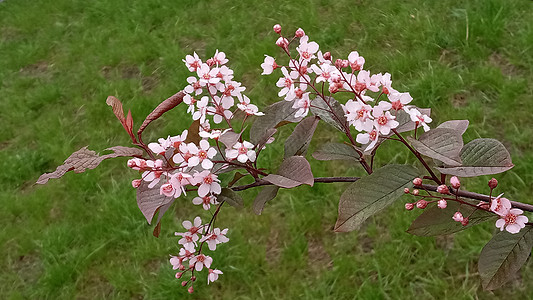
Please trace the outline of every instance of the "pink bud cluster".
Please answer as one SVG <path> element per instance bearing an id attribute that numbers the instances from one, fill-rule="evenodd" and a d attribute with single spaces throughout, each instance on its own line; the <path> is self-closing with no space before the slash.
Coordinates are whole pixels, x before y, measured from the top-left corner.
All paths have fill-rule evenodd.
<path id="1" fill-rule="evenodd" d="M 346 92 L 354 94 L 345 104 L 341 104 L 345 114 L 346 121 L 359 132 L 356 139 L 359 144 L 366 145 L 365 151 L 371 150 L 377 144 L 379 136 L 386 136 L 400 124 L 395 119 L 400 110 L 405 111 L 415 123 L 423 127 L 426 132 L 430 129 L 428 125 L 432 120 L 429 116 L 422 114 L 417 108 L 407 105 L 412 101 L 412 97 L 407 93 L 401 93 L 392 88 L 391 74 L 387 73 L 372 74 L 367 70 L 363 70 L 365 59 L 356 51 L 352 51 L 346 59 L 337 59 L 333 64 L 330 52 L 322 53 L 317 42 L 309 41 L 309 37 L 300 27 L 295 33 L 294 37 L 299 39 L 299 44 L 296 48 L 297 54 L 294 59 L 289 52 L 289 42 L 281 33 L 281 26 L 275 24 L 274 31 L 280 35 L 276 44 L 282 48 L 289 57 L 288 65 L 281 66 L 277 64 L 274 58 L 267 55 L 262 66 L 264 75 L 272 74 L 273 70 L 280 68 L 283 76 L 275 83 L 280 89 L 278 96 L 282 97 L 287 101 L 293 101 L 293 108 L 297 109 L 295 117 L 306 116 L 314 101 L 326 101 L 326 96 L 323 92 L 325 85 L 330 96 L 339 92 Z M 378 101 L 382 95 L 386 95 L 389 101 Z M 373 97 L 366 94 L 368 92 L 378 93 L 377 97 Z M 318 98 L 310 99 L 312 94 L 319 94 Z M 377 105 L 370 105 L 375 101 Z M 322 82 L 322 87 L 318 86 Z"/>
<path id="2" fill-rule="evenodd" d="M 189 291 L 191 294 L 193 290 L 193 284 L 196 279 L 195 272 L 201 272 L 204 268 L 208 269 L 207 283 L 213 282 L 218 279 L 218 275 L 223 274 L 219 269 L 210 269 L 213 262 L 213 258 L 202 253 L 202 247 L 205 242 L 211 251 L 215 251 L 218 244 L 226 243 L 230 240 L 226 236 L 228 229 L 221 230 L 218 228 L 212 228 L 210 224 L 202 224 L 201 217 L 196 217 L 193 222 L 185 220 L 182 224 L 186 231 L 184 232 L 176 232 L 175 236 L 182 236 L 178 242 L 182 247 L 179 251 L 179 255 L 170 257 L 170 262 L 174 270 L 180 270 L 176 275 L 176 279 L 181 279 L 186 272 L 191 272 L 190 280 L 182 282 L 182 286 L 186 286 L 190 283 Z M 187 266 L 183 263 L 188 262 Z"/>

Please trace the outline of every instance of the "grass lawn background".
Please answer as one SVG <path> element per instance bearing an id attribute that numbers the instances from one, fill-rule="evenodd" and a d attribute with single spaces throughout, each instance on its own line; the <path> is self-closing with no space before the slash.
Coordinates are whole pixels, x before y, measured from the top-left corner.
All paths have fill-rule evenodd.
<path id="1" fill-rule="evenodd" d="M 205 59 L 217 49 L 226 52 L 237 81 L 242 81 L 252 102 L 262 107 L 277 100 L 276 76 L 260 76 L 263 54 L 281 57 L 271 25 L 281 23 L 287 33 L 301 27 L 324 51 L 330 50 L 334 58 L 345 57 L 354 49 L 366 58 L 365 68 L 375 72 L 391 72 L 395 89 L 410 92 L 417 106 L 432 107 L 433 126 L 448 119 L 469 119 L 471 124 L 464 137 L 466 142 L 479 137 L 492 137 L 504 142 L 513 157 L 515 168 L 497 176 L 501 190 L 511 199 L 531 203 L 533 174 L 532 122 L 533 104 L 533 9 L 531 1 L 480 0 L 476 1 L 303 1 L 137 1 L 48 1 L 8 0 L 0 3 L 0 181 L 0 296 L 9 299 L 94 299 L 98 298 L 197 299 L 400 299 L 419 298 L 492 299 L 510 297 L 524 299 L 533 297 L 533 268 L 527 263 L 514 282 L 493 293 L 481 290 L 476 266 L 479 253 L 496 228 L 488 223 L 446 238 L 419 238 L 404 232 L 419 212 L 405 212 L 402 200 L 371 220 L 359 231 L 346 234 L 332 233 L 339 198 L 346 184 L 321 185 L 280 192 L 259 217 L 249 208 L 258 190 L 244 191 L 245 209 L 224 208 L 217 224 L 230 228 L 229 241 L 213 254 L 216 267 L 224 271 L 218 282 L 207 287 L 205 275 L 199 278 L 194 296 L 189 296 L 174 277 L 167 257 L 178 250 L 174 234 L 182 220 L 206 213 L 183 198 L 164 216 L 161 237 L 155 240 L 135 202 L 135 192 L 129 183 L 137 175 L 126 167 L 124 158 L 103 162 L 99 168 L 82 174 L 69 174 L 44 186 L 32 185 L 41 173 L 51 171 L 73 152 L 86 145 L 97 152 L 114 145 L 128 145 L 129 139 L 105 102 L 108 94 L 122 99 L 125 109 L 131 109 L 137 126 L 159 102 L 183 88 L 189 72 L 180 60 L 195 51 Z M 145 142 L 186 130 L 190 120 L 183 107 L 165 115 L 145 132 Z M 362 173 L 360 166 L 316 161 L 310 158 L 315 176 L 354 176 Z M 412 154 L 391 142 L 379 149 L 377 164 L 415 162 Z M 342 141 L 342 136 L 320 124 L 310 150 L 327 141 Z M 265 151 L 259 165 L 275 169 L 283 147 L 280 142 Z M 488 177 L 462 181 L 467 189 L 485 193 Z M 278 142 L 292 132 L 289 125 L 278 134 Z"/>

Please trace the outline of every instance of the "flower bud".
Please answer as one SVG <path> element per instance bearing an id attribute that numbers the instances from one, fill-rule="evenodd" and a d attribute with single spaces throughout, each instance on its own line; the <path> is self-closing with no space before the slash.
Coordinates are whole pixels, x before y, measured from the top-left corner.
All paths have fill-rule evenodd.
<path id="1" fill-rule="evenodd" d="M 348 60 L 342 60 L 342 67 L 345 68 L 349 66 L 350 64 Z"/>
<path id="2" fill-rule="evenodd" d="M 178 280 L 179 279 L 182 277 L 183 273 L 184 272 L 177 272 L 175 276 Z"/>
<path id="3" fill-rule="evenodd" d="M 464 218 L 461 222 L 462 226 L 467 226 L 469 222 L 468 216 L 467 218 Z"/>
<path id="4" fill-rule="evenodd" d="M 128 167 L 132 168 L 135 167 L 136 167 L 136 163 L 134 159 L 129 159 L 127 163 Z"/>
<path id="5" fill-rule="evenodd" d="M 419 190 L 418 189 L 414 189 L 412 193 L 412 194 L 416 196 L 417 195 L 419 195 Z"/>
<path id="6" fill-rule="evenodd" d="M 452 218 L 453 220 L 457 222 L 461 222 L 463 221 L 463 217 L 462 213 L 461 213 L 458 211 L 457 211 Z"/>
<path id="7" fill-rule="evenodd" d="M 341 59 L 337 59 L 335 62 L 335 67 L 338 69 L 342 69 L 342 67 L 343 63 Z"/>
<path id="8" fill-rule="evenodd" d="M 184 288 L 187 284 L 189 282 L 187 281 L 182 281 L 181 284 Z"/>
<path id="9" fill-rule="evenodd" d="M 405 205 L 405 209 L 408 210 L 412 210 L 414 208 L 414 204 L 412 203 L 406 203 Z"/>
<path id="10" fill-rule="evenodd" d="M 323 54 L 323 58 L 326 60 L 330 60 L 331 62 L 331 54 L 328 50 L 328 52 L 326 52 Z"/>
<path id="11" fill-rule="evenodd" d="M 422 184 L 422 179 L 420 178 L 416 178 L 413 180 L 413 184 L 419 186 Z"/>
<path id="12" fill-rule="evenodd" d="M 406 187 L 405 189 L 404 187 L 404 193 L 409 194 L 410 193 L 410 189 Z"/>
<path id="13" fill-rule="evenodd" d="M 458 189 L 461 185 L 459 180 L 457 176 L 454 176 L 450 178 L 450 183 L 453 188 Z"/>
<path id="14" fill-rule="evenodd" d="M 498 181 L 494 178 L 493 177 L 490 181 L 489 179 L 488 186 L 492 189 L 496 188 L 498 184 Z"/>
<path id="15" fill-rule="evenodd" d="M 132 181 L 132 185 L 134 188 L 138 188 L 141 184 L 142 180 L 141 179 L 137 179 Z"/>
<path id="16" fill-rule="evenodd" d="M 445 185 L 441 185 L 437 187 L 437 192 L 443 194 L 449 194 L 449 190 L 447 186 Z"/>
<path id="17" fill-rule="evenodd" d="M 422 199 L 418 201 L 417 202 L 416 204 L 417 208 L 422 209 L 426 208 L 428 204 L 428 202 Z"/>
<path id="18" fill-rule="evenodd" d="M 330 93 L 334 94 L 335 93 L 339 90 L 338 89 L 336 85 L 330 85 L 329 89 Z"/>
<path id="19" fill-rule="evenodd" d="M 192 276 L 191 279 L 193 281 L 197 280 L 196 279 L 196 276 Z"/>
<path id="20" fill-rule="evenodd" d="M 212 58 L 209 58 L 206 62 L 207 65 L 211 67 L 212 66 L 216 63 L 215 62 Z"/>
<path id="21" fill-rule="evenodd" d="M 273 26 L 274 33 L 275 32 L 278 34 L 280 34 L 281 30 L 281 25 L 279 24 L 277 24 Z"/>
<path id="22" fill-rule="evenodd" d="M 445 209 L 447 206 L 447 201 L 444 199 L 440 199 L 438 202 L 437 206 L 441 209 Z"/>
<path id="23" fill-rule="evenodd" d="M 300 69 L 300 73 L 305 75 L 306 74 L 308 73 L 308 69 L 307 66 L 301 66 Z"/>
<path id="24" fill-rule="evenodd" d="M 286 49 L 288 47 L 288 43 L 289 44 L 287 39 L 282 37 L 281 38 L 280 36 L 276 42 L 276 46 L 277 45 L 282 48 Z"/>
<path id="25" fill-rule="evenodd" d="M 295 36 L 300 38 L 306 35 L 305 34 L 305 33 L 303 29 L 302 28 L 298 28 L 295 33 Z"/>
<path id="26" fill-rule="evenodd" d="M 188 291 L 191 295 L 194 291 L 193 286 L 192 286 L 188 288 Z"/>

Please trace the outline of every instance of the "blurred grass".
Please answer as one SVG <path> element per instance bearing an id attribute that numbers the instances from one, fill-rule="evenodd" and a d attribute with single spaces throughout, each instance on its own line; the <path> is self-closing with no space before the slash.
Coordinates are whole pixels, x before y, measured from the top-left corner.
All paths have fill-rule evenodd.
<path id="1" fill-rule="evenodd" d="M 105 161 L 98 169 L 82 174 L 69 174 L 42 187 L 32 185 L 41 173 L 51 171 L 71 153 L 86 145 L 97 151 L 113 145 L 127 145 L 128 138 L 104 101 L 109 94 L 120 98 L 138 125 L 157 103 L 184 87 L 188 71 L 180 60 L 195 50 L 203 57 L 212 55 L 216 49 L 226 52 L 237 79 L 247 86 L 247 95 L 260 107 L 277 101 L 274 76 L 260 77 L 263 54 L 279 55 L 271 25 L 279 22 L 288 32 L 300 27 L 336 58 L 356 50 L 367 59 L 365 67 L 374 72 L 391 72 L 396 89 L 410 91 L 419 107 L 432 107 L 435 124 L 450 119 L 469 119 L 471 123 L 464 140 L 490 136 L 505 142 L 517 167 L 496 177 L 509 198 L 531 203 L 533 161 L 531 117 L 533 71 L 533 13 L 530 1 L 479 0 L 473 1 L 307 1 L 303 3 L 288 1 L 265 2 L 253 1 L 48 1 L 8 0 L 0 3 L 0 150 L 4 159 L 0 161 L 0 245 L 0 296 L 9 299 L 184 298 L 187 293 L 175 278 L 166 258 L 177 250 L 174 234 L 182 219 L 190 219 L 201 211 L 182 198 L 164 218 L 162 236 L 155 240 L 135 202 L 135 191 L 129 186 L 135 172 L 125 171 L 125 160 Z M 242 193 L 248 206 L 243 210 L 224 209 L 218 224 L 229 227 L 231 241 L 213 254 L 216 267 L 224 271 L 218 282 L 207 287 L 202 277 L 191 299 L 296 299 L 375 299 L 446 298 L 465 299 L 517 297 L 524 299 L 533 297 L 533 271 L 529 263 L 516 281 L 493 293 L 480 290 L 476 262 L 482 246 L 490 239 L 494 226 L 488 223 L 445 239 L 413 237 L 404 232 L 417 213 L 404 212 L 401 201 L 370 221 L 360 232 L 333 234 L 338 200 L 344 184 L 300 188 L 296 191 L 283 191 L 258 217 L 249 208 L 256 191 Z M 186 129 L 189 118 L 183 118 L 184 110 L 175 110 L 151 126 L 146 133 L 146 141 Z M 314 175 L 353 175 L 362 173 L 356 166 L 312 161 Z M 378 164 L 412 162 L 414 158 L 396 144 L 380 148 Z M 281 144 L 266 150 L 260 165 L 273 168 L 280 159 Z M 341 139 L 324 124 L 318 129 L 311 150 L 322 142 Z M 466 181 L 466 188 L 485 193 L 486 177 Z M 281 135 L 288 135 L 291 128 L 283 128 Z"/>

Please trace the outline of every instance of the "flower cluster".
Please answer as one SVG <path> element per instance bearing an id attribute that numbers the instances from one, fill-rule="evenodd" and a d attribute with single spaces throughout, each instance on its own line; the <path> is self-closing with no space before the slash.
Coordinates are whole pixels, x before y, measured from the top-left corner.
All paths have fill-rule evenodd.
<path id="1" fill-rule="evenodd" d="M 212 228 L 211 223 L 203 225 L 200 217 L 196 217 L 193 222 L 185 220 L 182 224 L 186 231 L 184 232 L 176 232 L 175 236 L 182 236 L 178 242 L 182 247 L 177 256 L 171 256 L 170 261 L 174 270 L 179 270 L 176 274 L 176 278 L 181 279 L 186 272 L 191 271 L 191 278 L 187 281 L 183 281 L 181 285 L 185 286 L 191 283 L 189 290 L 192 294 L 194 281 L 197 280 L 193 273 L 202 271 L 205 267 L 208 271 L 207 283 L 213 282 L 218 279 L 218 275 L 223 274 L 219 269 L 210 269 L 213 261 L 212 257 L 206 255 L 201 252 L 203 244 L 206 243 L 208 247 L 211 251 L 215 251 L 218 244 L 225 243 L 230 240 L 226 236 L 228 229 L 221 230 L 218 228 Z M 184 262 L 188 262 L 186 267 Z M 198 250 L 195 249 L 199 246 Z"/>
<path id="2" fill-rule="evenodd" d="M 516 208 L 512 208 L 511 203 L 507 198 L 502 197 L 503 194 L 501 194 L 491 201 L 490 210 L 495 213 L 500 217 L 496 222 L 496 227 L 498 227 L 502 232 L 504 229 L 510 233 L 514 234 L 519 232 L 522 227 L 523 229 L 528 221 L 528 217 L 522 215 L 523 211 Z"/>
<path id="3" fill-rule="evenodd" d="M 266 55 L 264 62 L 261 66 L 265 75 L 271 74 L 274 70 L 280 68 L 283 76 L 275 83 L 280 89 L 278 96 L 282 97 L 287 101 L 293 101 L 293 108 L 297 109 L 295 117 L 306 116 L 315 101 L 325 101 L 329 107 L 327 96 L 344 92 L 352 95 L 345 104 L 341 104 L 347 122 L 359 132 L 355 141 L 366 146 L 365 151 L 373 149 L 381 136 L 387 136 L 400 125 L 396 118 L 400 111 L 407 113 L 412 121 L 426 131 L 430 129 L 428 125 L 432 120 L 429 116 L 423 114 L 413 106 L 408 105 L 413 99 L 409 93 L 399 92 L 392 87 L 391 74 L 387 73 L 371 74 L 369 70 L 364 70 L 365 59 L 356 51 L 352 51 L 346 58 L 333 60 L 330 52 L 323 53 L 316 42 L 310 40 L 301 28 L 297 30 L 292 40 L 299 38 L 299 44 L 296 48 L 297 55 L 293 58 L 289 50 L 289 42 L 281 33 L 281 26 L 275 25 L 275 32 L 281 35 L 276 44 L 282 48 L 289 57 L 288 65 L 279 65 L 274 58 Z M 379 101 L 383 95 L 387 97 L 387 101 Z M 330 95 L 323 93 L 325 87 Z M 374 92 L 375 96 L 367 95 Z"/>

